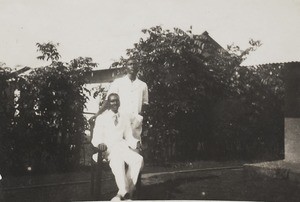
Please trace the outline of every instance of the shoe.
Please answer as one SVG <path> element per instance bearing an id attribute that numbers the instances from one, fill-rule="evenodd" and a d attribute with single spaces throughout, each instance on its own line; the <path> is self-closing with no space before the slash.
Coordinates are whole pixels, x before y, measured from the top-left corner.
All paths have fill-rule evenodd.
<path id="1" fill-rule="evenodd" d="M 131 199 L 131 194 L 130 193 L 126 193 L 124 196 L 124 198 L 123 196 L 121 200 L 127 201 L 131 201 L 132 197 Z"/>
<path id="2" fill-rule="evenodd" d="M 130 188 L 129 189 L 129 198 L 132 199 L 136 199 L 136 189 L 135 185 L 131 184 Z"/>
<path id="3" fill-rule="evenodd" d="M 137 193 L 135 189 L 133 190 L 129 193 L 130 199 L 136 200 L 138 197 L 137 198 Z"/>
<path id="4" fill-rule="evenodd" d="M 116 196 L 111 199 L 111 201 L 120 201 L 124 198 L 120 195 L 118 193 Z"/>
<path id="5" fill-rule="evenodd" d="M 122 196 L 119 194 L 118 194 L 114 197 L 110 200 L 112 201 L 131 201 L 131 197 L 129 196 L 132 196 L 128 193 L 127 193 L 123 196 Z"/>

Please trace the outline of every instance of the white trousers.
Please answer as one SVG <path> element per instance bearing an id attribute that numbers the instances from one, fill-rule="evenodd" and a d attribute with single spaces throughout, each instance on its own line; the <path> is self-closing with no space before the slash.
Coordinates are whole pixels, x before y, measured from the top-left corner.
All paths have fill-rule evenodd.
<path id="1" fill-rule="evenodd" d="M 109 164 L 113 173 L 115 177 L 116 183 L 119 190 L 118 193 L 119 195 L 123 196 L 127 193 L 130 193 L 134 188 L 137 182 L 138 177 L 141 170 L 143 166 L 143 157 L 139 154 L 129 148 L 126 144 L 122 142 L 122 143 L 119 144 L 110 149 L 110 153 L 109 156 L 110 162 Z M 125 162 L 128 166 L 127 172 L 125 169 Z"/>

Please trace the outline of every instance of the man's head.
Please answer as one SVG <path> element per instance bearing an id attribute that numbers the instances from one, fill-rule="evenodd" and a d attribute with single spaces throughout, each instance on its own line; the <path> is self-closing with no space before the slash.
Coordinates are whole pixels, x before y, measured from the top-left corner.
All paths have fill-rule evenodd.
<path id="1" fill-rule="evenodd" d="M 108 108 L 114 112 L 115 113 L 117 113 L 120 105 L 119 95 L 115 93 L 112 93 L 108 95 Z"/>
<path id="2" fill-rule="evenodd" d="M 126 72 L 128 76 L 131 80 L 135 80 L 139 69 L 138 70 L 138 66 L 133 63 L 135 62 L 131 59 L 129 59 L 126 64 Z"/>

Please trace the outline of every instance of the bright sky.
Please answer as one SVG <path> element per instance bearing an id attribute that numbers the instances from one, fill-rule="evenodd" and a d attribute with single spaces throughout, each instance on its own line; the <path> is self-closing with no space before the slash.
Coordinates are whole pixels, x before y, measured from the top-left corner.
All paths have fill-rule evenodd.
<path id="1" fill-rule="evenodd" d="M 245 48 L 250 38 L 261 40 L 264 46 L 270 49 L 280 49 L 283 53 L 294 52 L 300 54 L 300 0 L 195 0 L 72 0 L 0 0 L 0 62 L 5 62 L 7 66 L 14 67 L 18 65 L 35 67 L 45 64 L 35 59 L 38 55 L 35 44 L 51 41 L 55 43 L 60 43 L 59 50 L 62 56 L 62 60 L 67 62 L 79 56 L 86 56 L 91 57 L 99 64 L 100 68 L 107 68 L 115 61 L 125 54 L 125 50 L 132 47 L 143 35 L 141 29 L 159 25 L 167 29 L 177 27 L 187 30 L 192 25 L 194 34 L 200 34 L 206 30 L 218 43 L 224 47 L 232 42 Z"/>

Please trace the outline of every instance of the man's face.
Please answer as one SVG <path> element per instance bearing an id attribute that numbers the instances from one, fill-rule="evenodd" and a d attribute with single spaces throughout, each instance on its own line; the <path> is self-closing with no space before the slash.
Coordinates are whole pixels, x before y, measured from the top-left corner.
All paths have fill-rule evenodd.
<path id="1" fill-rule="evenodd" d="M 113 112 L 117 113 L 118 111 L 118 109 L 120 105 L 119 96 L 115 95 L 111 95 L 111 97 L 110 95 L 108 99 L 109 105 L 109 110 L 110 108 Z"/>
<path id="2" fill-rule="evenodd" d="M 128 76 L 129 76 L 130 79 L 134 80 L 136 78 L 138 71 L 138 69 L 135 65 L 134 67 L 133 61 L 129 60 L 127 63 L 127 67 L 126 71 Z"/>

